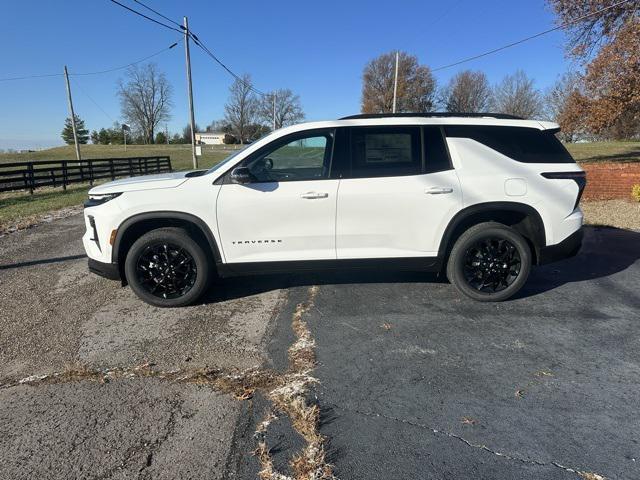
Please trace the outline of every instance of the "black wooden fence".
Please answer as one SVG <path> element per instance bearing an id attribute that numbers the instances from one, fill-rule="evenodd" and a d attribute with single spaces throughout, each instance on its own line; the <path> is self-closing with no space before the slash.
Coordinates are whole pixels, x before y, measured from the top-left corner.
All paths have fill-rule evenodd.
<path id="1" fill-rule="evenodd" d="M 170 157 L 165 156 L 157 157 L 137 157 L 125 158 L 91 159 L 79 161 L 73 160 L 19 162 L 13 163 L 0 163 L 0 192 L 19 190 L 29 190 L 32 194 L 34 189 L 47 186 L 54 187 L 61 187 L 66 190 L 67 185 L 74 183 L 88 183 L 93 184 L 95 180 L 108 179 L 115 180 L 116 178 L 167 172 L 172 172 Z"/>

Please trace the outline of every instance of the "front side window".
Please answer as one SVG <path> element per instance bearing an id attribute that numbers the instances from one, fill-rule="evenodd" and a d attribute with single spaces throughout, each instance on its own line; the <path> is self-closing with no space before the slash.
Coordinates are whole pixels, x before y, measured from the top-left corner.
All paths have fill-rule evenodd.
<path id="1" fill-rule="evenodd" d="M 267 182 L 298 181 L 328 178 L 331 150 L 332 136 L 329 132 L 290 139 L 285 143 L 279 142 L 272 147 L 268 147 L 262 152 L 248 160 L 247 166 L 257 182 L 262 183 Z"/>
<path id="2" fill-rule="evenodd" d="M 422 164 L 420 132 L 419 128 L 406 127 L 368 128 L 353 128 L 351 134 L 351 174 L 352 178 L 416 175 L 421 173 Z"/>

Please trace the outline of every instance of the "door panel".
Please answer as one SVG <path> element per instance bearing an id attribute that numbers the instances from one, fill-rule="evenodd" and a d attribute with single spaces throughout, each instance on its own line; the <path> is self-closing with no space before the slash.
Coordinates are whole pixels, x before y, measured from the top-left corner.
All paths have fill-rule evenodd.
<path id="1" fill-rule="evenodd" d="M 301 132 L 284 137 L 263 148 L 241 163 L 250 173 L 250 183 L 242 184 L 226 183 L 221 187 L 217 202 L 217 216 L 223 251 L 227 263 L 335 259 L 335 217 L 338 180 L 329 180 L 334 130 L 321 129 Z"/>
<path id="2" fill-rule="evenodd" d="M 459 210 L 462 199 L 458 179 L 454 170 L 420 175 L 374 178 L 342 179 L 339 188 L 336 228 L 337 259 L 360 258 L 382 258 L 436 256 L 440 239 L 449 220 Z"/>
<path id="3" fill-rule="evenodd" d="M 274 261 L 335 259 L 335 217 L 338 180 L 313 180 L 309 181 L 274 182 L 243 185 L 227 184 L 222 186 L 218 197 L 217 208 L 218 223 L 224 255 L 227 263 Z"/>

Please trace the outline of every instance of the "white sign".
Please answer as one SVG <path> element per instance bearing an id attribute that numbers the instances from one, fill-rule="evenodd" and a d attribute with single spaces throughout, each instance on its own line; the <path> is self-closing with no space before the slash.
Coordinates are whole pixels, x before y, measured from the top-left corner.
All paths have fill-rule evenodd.
<path id="1" fill-rule="evenodd" d="M 202 146 L 196 144 L 195 149 L 196 156 L 201 156 L 202 154 Z"/>

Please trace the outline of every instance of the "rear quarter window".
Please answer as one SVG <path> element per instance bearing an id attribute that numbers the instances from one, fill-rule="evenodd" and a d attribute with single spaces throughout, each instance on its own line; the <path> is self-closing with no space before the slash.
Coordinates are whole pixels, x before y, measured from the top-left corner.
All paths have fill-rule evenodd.
<path id="1" fill-rule="evenodd" d="M 528 163 L 576 163 L 573 158 L 551 130 L 542 131 L 534 128 L 489 126 L 446 126 L 445 131 L 447 137 L 470 138 L 519 162 Z"/>

